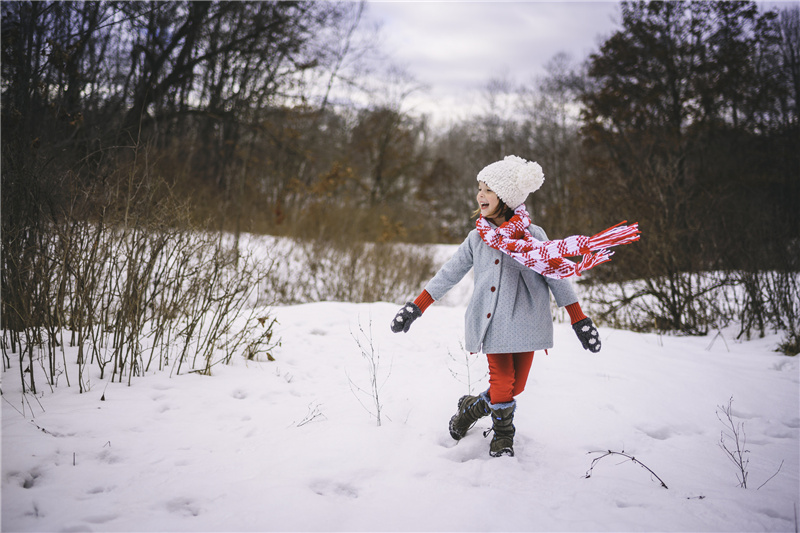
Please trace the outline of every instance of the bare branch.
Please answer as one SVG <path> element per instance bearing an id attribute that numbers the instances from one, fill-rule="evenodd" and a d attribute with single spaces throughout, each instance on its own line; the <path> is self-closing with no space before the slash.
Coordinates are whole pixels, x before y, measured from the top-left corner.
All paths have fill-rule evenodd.
<path id="1" fill-rule="evenodd" d="M 750 460 L 745 456 L 750 452 L 746 448 L 746 434 L 744 431 L 744 423 L 738 423 L 734 422 L 732 412 L 732 404 L 733 398 L 731 397 L 727 406 L 728 407 L 718 406 L 717 413 L 717 417 L 731 433 L 721 432 L 719 447 L 724 450 L 727 456 L 737 468 L 737 478 L 740 487 L 747 488 L 747 478 L 748 474 L 747 469 Z M 735 449 L 729 448 L 726 443 L 725 437 L 733 439 L 735 445 Z M 724 413 L 726 420 L 721 419 L 720 412 Z"/>
<path id="2" fill-rule="evenodd" d="M 605 451 L 597 451 L 587 452 L 590 454 L 598 453 L 602 455 L 593 459 L 589 469 L 586 473 L 585 478 L 590 478 L 597 463 L 603 458 L 614 455 L 618 455 L 623 457 L 640 466 L 646 470 L 659 481 L 662 487 L 668 489 L 667 485 L 664 482 L 655 472 L 633 456 L 627 454 L 623 451 L 619 452 L 609 450 Z M 622 461 L 621 464 L 627 461 Z"/>

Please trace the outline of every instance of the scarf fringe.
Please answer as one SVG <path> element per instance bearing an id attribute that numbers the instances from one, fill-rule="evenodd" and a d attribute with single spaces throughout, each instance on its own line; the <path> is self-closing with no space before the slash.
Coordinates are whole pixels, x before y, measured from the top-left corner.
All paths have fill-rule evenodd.
<path id="1" fill-rule="evenodd" d="M 481 237 L 487 245 L 501 251 L 527 267 L 545 276 L 557 279 L 580 275 L 585 271 L 610 260 L 614 252 L 607 250 L 612 247 L 631 243 L 639 240 L 640 234 L 637 223 L 627 226 L 625 220 L 591 237 L 579 235 L 560 240 L 547 241 L 543 242 L 536 239 L 526 230 L 531 223 L 530 218 L 523 204 L 516 209 L 513 218 L 498 228 L 494 228 L 481 216 L 475 223 Z M 583 255 L 580 263 L 574 263 L 565 257 Z"/>
<path id="2" fill-rule="evenodd" d="M 584 254 L 582 260 L 575 267 L 575 276 L 581 276 L 582 272 L 590 269 L 600 264 L 610 261 L 611 257 L 614 253 L 613 251 L 601 250 L 600 252 Z"/>
<path id="3" fill-rule="evenodd" d="M 589 238 L 589 248 L 592 250 L 600 250 L 609 248 L 615 246 L 629 244 L 639 240 L 640 236 L 640 232 L 638 228 L 638 222 L 628 226 L 623 225 L 628 221 L 623 221 Z"/>

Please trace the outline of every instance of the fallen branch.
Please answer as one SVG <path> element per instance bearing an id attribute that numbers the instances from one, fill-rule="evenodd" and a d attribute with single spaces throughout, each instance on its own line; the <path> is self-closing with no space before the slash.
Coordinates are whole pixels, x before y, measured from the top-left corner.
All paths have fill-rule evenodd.
<path id="1" fill-rule="evenodd" d="M 585 478 L 590 478 L 597 463 L 602 459 L 609 456 L 616 455 L 624 457 L 645 469 L 660 482 L 662 487 L 668 490 L 668 487 L 660 477 L 648 467 L 633 456 L 627 454 L 623 451 L 619 452 L 608 450 L 606 451 L 592 451 L 587 453 L 590 454 L 598 453 L 602 455 L 593 459 L 589 469 L 586 473 Z"/>

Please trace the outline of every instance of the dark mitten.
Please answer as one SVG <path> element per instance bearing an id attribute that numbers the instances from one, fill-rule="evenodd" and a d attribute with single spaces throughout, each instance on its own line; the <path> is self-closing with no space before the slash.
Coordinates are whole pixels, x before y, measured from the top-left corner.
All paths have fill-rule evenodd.
<path id="1" fill-rule="evenodd" d="M 594 353 L 600 352 L 601 344 L 598 331 L 591 319 L 587 317 L 575 323 L 572 326 L 581 342 L 584 348 Z"/>
<path id="2" fill-rule="evenodd" d="M 422 315 L 422 313 L 418 306 L 409 301 L 400 309 L 391 324 L 392 331 L 396 333 L 401 331 L 408 332 L 411 324 L 414 320 Z"/>

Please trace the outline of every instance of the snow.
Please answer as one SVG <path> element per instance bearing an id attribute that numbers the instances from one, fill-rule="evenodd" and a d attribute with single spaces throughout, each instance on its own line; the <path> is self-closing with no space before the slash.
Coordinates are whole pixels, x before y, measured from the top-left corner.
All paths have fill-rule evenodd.
<path id="1" fill-rule="evenodd" d="M 555 322 L 555 347 L 548 354 L 537 352 L 526 391 L 517 398 L 515 457 L 491 458 L 483 432 L 491 423 L 483 418 L 459 443 L 451 439 L 446 426 L 461 395 L 487 388 L 485 357 L 463 353 L 463 300 L 452 305 L 435 304 L 405 333 L 393 334 L 388 327 L 399 306 L 394 303 L 359 304 L 328 302 L 272 307 L 282 344 L 271 361 L 236 358 L 230 366 L 216 365 L 210 377 L 192 373 L 171 376 L 169 369 L 133 379 L 132 385 L 103 382 L 94 366 L 91 391 L 81 394 L 61 376 L 59 386 L 35 397 L 20 394 L 18 360 L 3 374 L 2 441 L 2 531 L 796 531 L 800 496 L 800 421 L 798 360 L 772 351 L 780 336 L 737 342 L 734 330 L 722 330 L 721 337 L 683 337 L 642 334 L 599 327 L 603 350 L 598 355 L 583 350 L 568 322 Z M 732 398 L 733 419 L 746 433 L 748 489 L 738 487 L 737 469 L 719 445 L 725 426 L 717 416 Z M 369 366 L 357 342 L 376 355 L 382 425 L 375 420 Z M 592 460 L 607 450 L 633 455 L 666 482 L 667 490 L 643 468 L 617 455 L 599 460 L 586 479 Z M 66 361 L 76 359 L 68 347 Z"/>

